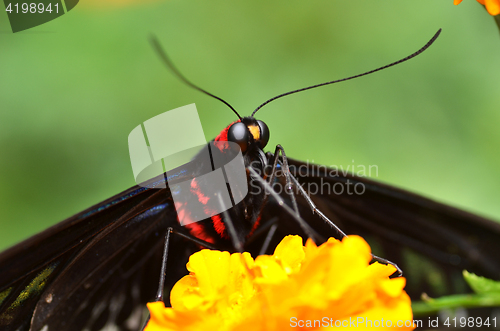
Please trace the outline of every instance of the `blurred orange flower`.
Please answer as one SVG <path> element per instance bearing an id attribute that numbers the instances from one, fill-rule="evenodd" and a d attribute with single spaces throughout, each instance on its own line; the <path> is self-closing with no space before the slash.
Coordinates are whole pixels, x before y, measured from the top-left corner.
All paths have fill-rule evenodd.
<path id="1" fill-rule="evenodd" d="M 493 16 L 500 14 L 500 0 L 477 0 L 479 3 L 485 6 L 489 14 Z M 454 4 L 457 5 L 461 3 L 463 1 L 461 0 L 454 0 Z"/>

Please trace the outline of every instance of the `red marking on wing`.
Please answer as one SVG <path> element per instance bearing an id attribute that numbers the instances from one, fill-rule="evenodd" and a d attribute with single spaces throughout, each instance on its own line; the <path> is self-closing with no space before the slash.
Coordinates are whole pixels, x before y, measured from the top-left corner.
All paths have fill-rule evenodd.
<path id="1" fill-rule="evenodd" d="M 225 228 L 225 224 L 224 224 L 220 215 L 215 215 L 211 217 L 215 231 L 222 237 L 225 238 L 229 238 Z"/>
<path id="2" fill-rule="evenodd" d="M 191 192 L 196 195 L 200 203 L 204 204 L 205 205 L 207 204 L 210 198 L 205 195 L 201 190 L 196 180 L 196 178 L 192 178 L 194 179 L 191 182 Z"/>
<path id="3" fill-rule="evenodd" d="M 195 222 L 192 219 L 189 211 L 186 207 L 186 203 L 183 203 L 175 202 L 175 206 L 177 213 L 178 217 L 177 219 L 179 224 L 184 226 Z"/>
<path id="4" fill-rule="evenodd" d="M 256 221 L 253 225 L 251 230 L 247 237 L 250 237 L 258 227 L 260 225 L 261 217 L 262 216 L 259 216 Z"/>
<path id="5" fill-rule="evenodd" d="M 219 234 L 220 237 L 224 238 L 228 238 L 226 231 L 225 226 L 221 219 L 220 215 L 215 215 L 211 217 L 215 231 Z M 198 199 L 202 204 L 206 205 L 210 198 L 205 195 L 201 190 L 195 178 L 191 182 L 191 192 L 196 195 Z M 207 207 L 205 207 L 204 211 L 207 216 L 212 215 L 217 212 Z"/>
<path id="6" fill-rule="evenodd" d="M 214 244 L 215 242 L 214 238 L 213 238 L 206 233 L 204 225 L 198 222 L 194 222 L 196 223 L 192 223 L 185 225 L 185 226 L 193 236 L 200 239 L 210 243 Z"/>
<path id="7" fill-rule="evenodd" d="M 215 241 L 206 231 L 204 225 L 198 222 L 194 222 L 190 216 L 189 210 L 186 208 L 186 204 L 180 203 L 174 203 L 177 211 L 179 224 L 184 226 L 193 236 L 197 238 L 213 244 Z"/>

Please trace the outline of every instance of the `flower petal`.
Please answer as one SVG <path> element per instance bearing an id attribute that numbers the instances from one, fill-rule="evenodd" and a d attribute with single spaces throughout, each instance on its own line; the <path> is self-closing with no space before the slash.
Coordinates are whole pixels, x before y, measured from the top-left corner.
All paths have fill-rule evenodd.
<path id="1" fill-rule="evenodd" d="M 183 277 L 174 287 L 171 293 L 172 308 L 164 308 L 163 303 L 147 304 L 152 316 L 146 331 L 215 329 L 225 331 L 248 330 L 277 331 L 289 327 L 292 317 L 302 320 L 319 320 L 326 316 L 332 321 L 362 318 L 374 321 L 391 320 L 393 328 L 398 320 L 412 320 L 411 301 L 404 291 L 405 278 L 389 279 L 390 275 L 395 271 L 395 267 L 375 263 L 371 264 L 371 249 L 361 237 L 355 236 L 346 237 L 342 242 L 332 238 L 319 247 L 309 240 L 302 247 L 302 238 L 288 235 L 277 247 L 273 256 L 258 256 L 254 262 L 249 253 L 244 254 L 204 250 L 191 255 L 188 265 L 190 275 Z M 371 326 L 357 325 L 363 330 Z M 398 329 L 415 329 L 411 326 Z"/>
<path id="2" fill-rule="evenodd" d="M 485 5 L 487 10 L 490 15 L 494 16 L 500 14 L 500 0 L 485 0 Z"/>
<path id="3" fill-rule="evenodd" d="M 299 236 L 287 236 L 277 246 L 273 255 L 277 260 L 281 262 L 284 270 L 289 274 L 296 271 L 300 268 L 301 263 L 305 256 L 304 249 L 302 242 L 302 238 Z"/>

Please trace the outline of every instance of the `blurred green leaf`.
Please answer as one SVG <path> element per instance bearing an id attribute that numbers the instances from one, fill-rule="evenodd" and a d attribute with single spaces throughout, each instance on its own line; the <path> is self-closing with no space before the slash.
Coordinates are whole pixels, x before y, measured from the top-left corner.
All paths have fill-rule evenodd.
<path id="1" fill-rule="evenodd" d="M 441 298 L 431 298 L 424 294 L 422 296 L 422 302 L 412 302 L 412 307 L 415 317 L 437 312 L 444 309 L 467 308 L 490 307 L 500 306 L 500 282 L 475 275 L 464 270 L 463 275 L 465 279 L 470 286 L 474 290 L 475 294 L 454 295 L 439 297 Z"/>
<path id="2" fill-rule="evenodd" d="M 493 307 L 500 306 L 500 293 L 493 293 L 481 295 L 476 294 L 464 295 L 452 295 L 434 299 L 427 297 L 422 297 L 423 301 L 416 302 L 412 302 L 412 309 L 415 316 L 421 316 L 438 312 L 444 309 L 469 308 L 488 307 Z"/>
<path id="3" fill-rule="evenodd" d="M 500 293 L 493 293 L 491 294 L 461 294 L 445 296 L 440 298 L 434 299 L 428 297 L 422 298 L 423 301 L 412 302 L 411 305 L 414 316 L 421 316 L 436 313 L 444 309 L 468 308 L 491 307 L 495 307 L 500 306 Z"/>
<path id="4" fill-rule="evenodd" d="M 463 274 L 464 278 L 473 291 L 478 294 L 500 295 L 500 281 L 496 281 L 480 276 L 478 276 L 473 273 L 470 273 L 464 269 Z"/>

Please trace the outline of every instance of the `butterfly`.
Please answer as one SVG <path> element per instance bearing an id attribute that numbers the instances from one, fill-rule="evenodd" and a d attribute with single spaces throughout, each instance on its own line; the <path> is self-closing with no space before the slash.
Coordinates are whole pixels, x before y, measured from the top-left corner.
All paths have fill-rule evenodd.
<path id="1" fill-rule="evenodd" d="M 0 327 L 4 330 L 100 330 L 104 329 L 139 330 L 144 322 L 144 303 L 154 300 L 163 289 L 169 289 L 186 271 L 184 267 L 189 255 L 203 247 L 248 251 L 255 255 L 271 252 L 281 238 L 288 234 L 298 234 L 320 242 L 330 236 L 343 237 L 343 232 L 362 235 L 370 242 L 376 254 L 389 262 L 399 265 L 408 277 L 407 290 L 414 299 L 426 291 L 429 295 L 461 292 L 464 286 L 461 275 L 463 269 L 496 279 L 500 277 L 500 264 L 496 256 L 500 248 L 500 224 L 391 186 L 351 174 L 339 173 L 330 168 L 306 163 L 288 158 L 280 145 L 272 153 L 263 151 L 269 139 L 270 131 L 266 124 L 254 117 L 255 113 L 269 102 L 297 92 L 369 74 L 408 60 L 428 48 L 438 37 L 439 31 L 423 48 L 404 59 L 366 73 L 285 93 L 266 101 L 248 117 L 241 117 L 228 103 L 193 84 L 181 75 L 155 41 L 153 45 L 174 73 L 190 86 L 223 102 L 240 118 L 221 131 L 214 141 L 222 142 L 229 141 L 238 145 L 243 154 L 250 192 L 239 204 L 221 214 L 187 226 L 180 226 L 171 186 L 197 176 L 204 161 L 197 156 L 188 164 L 118 194 L 16 245 L 0 254 Z M 306 189 L 312 185 L 326 188 L 312 194 Z M 164 253 L 166 233 L 169 239 L 167 260 Z M 363 188 L 362 194 L 349 194 L 349 189 Z M 162 266 L 167 270 L 163 285 Z M 285 189 L 278 193 L 275 184 Z"/>

